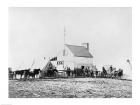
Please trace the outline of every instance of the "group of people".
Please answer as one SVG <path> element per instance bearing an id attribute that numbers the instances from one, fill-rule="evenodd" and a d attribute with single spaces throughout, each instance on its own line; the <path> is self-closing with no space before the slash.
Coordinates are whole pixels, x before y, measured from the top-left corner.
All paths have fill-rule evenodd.
<path id="1" fill-rule="evenodd" d="M 114 68 L 111 66 L 107 69 L 104 67 L 102 67 L 102 71 L 98 71 L 97 68 L 91 69 L 88 67 L 83 67 L 83 66 L 80 68 L 74 68 L 74 70 L 71 70 L 70 67 L 68 67 L 63 71 L 66 73 L 67 77 L 93 77 L 98 78 L 96 77 L 101 78 L 121 78 L 123 75 L 123 71 L 122 69 L 116 70 L 116 68 Z M 21 76 L 20 77 L 20 79 L 24 78 L 22 79 L 37 78 L 53 77 L 58 77 L 59 71 L 55 68 L 49 68 L 45 71 L 40 70 L 42 69 L 33 69 L 33 71 L 32 71 L 29 69 L 21 70 L 17 70 L 15 71 L 9 70 L 9 78 L 15 79 L 13 78 L 17 79 L 17 75 Z"/>
<path id="2" fill-rule="evenodd" d="M 72 70 L 68 67 L 66 71 L 68 77 L 92 77 L 93 75 L 93 70 L 86 68 L 80 67 L 82 68 L 74 68 L 74 70 Z"/>
<path id="3" fill-rule="evenodd" d="M 110 68 L 106 70 L 105 67 L 102 67 L 101 77 L 108 78 L 121 78 L 123 75 L 123 69 L 120 69 L 116 70 L 116 68 L 113 68 L 112 65 L 109 67 Z"/>
<path id="4" fill-rule="evenodd" d="M 116 68 L 114 68 L 111 66 L 110 65 L 109 69 L 105 69 L 105 67 L 102 67 L 102 71 L 98 71 L 96 67 L 93 71 L 93 69 L 89 69 L 89 67 L 74 68 L 74 70 L 72 70 L 68 67 L 67 66 L 66 73 L 68 77 L 93 77 L 98 78 L 96 77 L 103 78 L 121 78 L 123 75 L 123 70 L 122 69 L 116 70 Z"/>

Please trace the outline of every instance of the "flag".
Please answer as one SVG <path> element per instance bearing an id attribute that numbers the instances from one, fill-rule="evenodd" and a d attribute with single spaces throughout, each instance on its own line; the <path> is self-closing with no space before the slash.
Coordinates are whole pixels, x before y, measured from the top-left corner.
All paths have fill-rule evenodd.
<path id="1" fill-rule="evenodd" d="M 127 62 L 130 63 L 130 61 L 131 60 L 127 59 Z"/>
<path id="2" fill-rule="evenodd" d="M 51 61 L 56 61 L 57 59 L 57 57 L 54 57 L 49 60 Z"/>

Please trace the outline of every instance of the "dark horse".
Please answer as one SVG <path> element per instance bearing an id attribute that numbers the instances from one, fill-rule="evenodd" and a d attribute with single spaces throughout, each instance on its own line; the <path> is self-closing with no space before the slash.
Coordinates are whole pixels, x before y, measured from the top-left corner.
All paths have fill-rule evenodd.
<path id="1" fill-rule="evenodd" d="M 28 75 L 28 78 L 33 77 L 31 78 L 35 78 L 35 75 L 33 71 L 30 71 Z"/>
<path id="2" fill-rule="evenodd" d="M 20 80 L 24 74 L 24 70 L 16 70 L 18 71 L 14 71 L 14 75 L 16 80 L 16 76 L 19 75 L 20 75 Z"/>
<path id="3" fill-rule="evenodd" d="M 27 79 L 31 77 L 34 78 L 38 75 L 39 75 L 39 74 L 41 70 L 39 69 L 35 69 L 32 71 L 29 70 L 31 69 L 28 69 L 24 70 L 24 74 L 26 80 Z"/>
<path id="4" fill-rule="evenodd" d="M 120 69 L 118 71 L 118 76 L 120 79 L 123 75 L 123 71 L 124 70 Z"/>
<path id="5" fill-rule="evenodd" d="M 34 69 L 33 71 L 34 77 L 40 76 L 39 75 L 41 71 L 41 69 Z"/>
<path id="6" fill-rule="evenodd" d="M 28 79 L 30 76 L 30 69 L 26 69 L 25 71 L 24 69 L 24 79 Z"/>

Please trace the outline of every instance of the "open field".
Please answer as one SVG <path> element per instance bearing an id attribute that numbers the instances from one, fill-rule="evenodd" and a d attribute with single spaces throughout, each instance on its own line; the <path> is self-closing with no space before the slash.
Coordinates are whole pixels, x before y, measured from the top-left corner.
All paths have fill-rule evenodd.
<path id="1" fill-rule="evenodd" d="M 132 96 L 132 81 L 122 80 L 109 79 L 97 78 L 75 78 L 63 79 L 57 78 L 59 79 L 53 79 L 35 80 L 26 81 L 16 80 L 9 80 L 9 98 L 109 98 L 113 97 L 120 98 L 131 98 Z"/>

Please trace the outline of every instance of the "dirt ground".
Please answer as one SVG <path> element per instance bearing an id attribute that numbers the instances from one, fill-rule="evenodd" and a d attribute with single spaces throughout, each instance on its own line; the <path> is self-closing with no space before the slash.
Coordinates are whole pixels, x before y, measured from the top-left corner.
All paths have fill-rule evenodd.
<path id="1" fill-rule="evenodd" d="M 119 98 L 132 98 L 132 81 L 122 80 L 109 79 L 97 78 L 74 78 L 64 79 L 57 78 L 59 79 L 53 79 L 35 80 L 30 80 L 26 81 L 18 80 L 9 80 L 9 98 L 110 98 L 114 97 Z"/>

